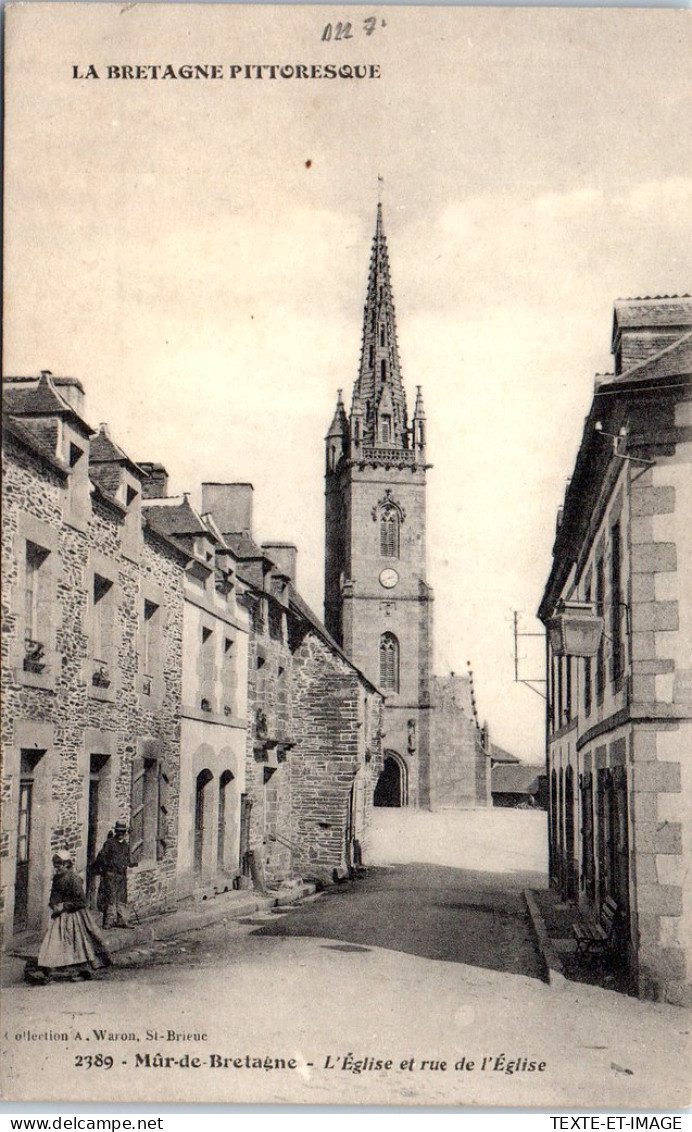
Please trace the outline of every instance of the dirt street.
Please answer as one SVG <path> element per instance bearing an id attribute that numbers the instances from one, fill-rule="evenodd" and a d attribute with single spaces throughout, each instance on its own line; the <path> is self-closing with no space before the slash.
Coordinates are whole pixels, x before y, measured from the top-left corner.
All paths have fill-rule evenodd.
<path id="1" fill-rule="evenodd" d="M 259 913 L 122 955 L 102 982 L 30 988 L 18 983 L 3 991 L 3 1055 L 14 1098 L 38 1098 L 36 1090 L 69 1101 L 343 1103 L 485 1105 L 573 1108 L 678 1108 L 689 1103 L 689 1015 L 677 1008 L 638 1001 L 600 988 L 569 984 L 559 993 L 545 983 L 521 912 L 520 889 L 540 858 L 540 814 L 463 814 L 378 816 L 379 860 L 397 829 L 410 818 L 416 861 L 376 868 L 365 880 L 285 913 Z"/>

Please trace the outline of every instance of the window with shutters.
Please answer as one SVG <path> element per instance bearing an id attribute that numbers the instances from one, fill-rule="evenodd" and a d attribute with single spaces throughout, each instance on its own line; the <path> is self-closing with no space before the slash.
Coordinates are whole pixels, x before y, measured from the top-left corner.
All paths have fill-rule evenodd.
<path id="1" fill-rule="evenodd" d="M 130 853 L 134 863 L 164 859 L 166 853 L 168 832 L 169 788 L 169 777 L 160 759 L 137 756 L 133 762 L 130 837 Z"/>
<path id="2" fill-rule="evenodd" d="M 398 558 L 400 553 L 400 520 L 398 511 L 392 506 L 381 511 L 379 526 L 380 536 L 380 556 Z"/>
<path id="3" fill-rule="evenodd" d="M 162 629 L 162 612 L 160 606 L 152 600 L 144 599 L 142 607 L 140 667 L 141 681 L 140 692 L 150 702 L 154 696 L 160 698 L 163 692 L 163 652 Z"/>
<path id="4" fill-rule="evenodd" d="M 61 561 L 57 530 L 32 516 L 20 513 L 17 518 L 17 528 L 12 553 L 16 555 L 16 574 L 11 582 L 8 577 L 2 598 L 11 604 L 15 627 L 7 636 L 10 662 L 17 682 L 23 686 L 51 690 L 62 669 L 61 658 L 57 652 L 57 628 L 59 609 L 57 601 L 57 581 L 61 568 Z"/>
<path id="5" fill-rule="evenodd" d="M 225 716 L 230 716 L 236 711 L 237 687 L 236 642 L 234 637 L 226 635 L 224 639 L 224 649 L 222 667 L 223 710 Z"/>
<path id="6" fill-rule="evenodd" d="M 381 636 L 379 649 L 380 663 L 380 685 L 383 689 L 399 692 L 399 643 L 394 634 L 387 632 Z"/>
<path id="7" fill-rule="evenodd" d="M 595 675 L 596 697 L 599 706 L 603 703 L 605 683 L 605 649 L 604 636 L 602 634 L 596 657 L 596 671 Z M 603 558 L 599 558 L 596 567 L 596 613 L 603 618 L 605 607 L 605 567 Z"/>
<path id="8" fill-rule="evenodd" d="M 92 601 L 92 616 L 90 650 L 91 656 L 91 674 L 89 683 L 92 691 L 98 694 L 107 693 L 113 684 L 115 673 L 115 644 L 114 640 L 115 620 L 115 587 L 111 580 L 96 573 L 93 578 Z"/>
<path id="9" fill-rule="evenodd" d="M 46 584 L 46 562 L 50 552 L 30 541 L 26 541 L 24 622 L 25 650 L 23 665 L 24 671 L 39 674 L 46 668 L 46 650 L 45 631 L 48 627 L 46 604 L 49 597 Z"/>
<path id="10" fill-rule="evenodd" d="M 616 522 L 611 529 L 611 552 L 610 631 L 612 647 L 612 682 L 617 683 L 622 676 L 624 656 L 622 626 L 622 567 L 621 534 L 620 522 Z"/>
<path id="11" fill-rule="evenodd" d="M 587 716 L 590 714 L 592 705 L 592 686 L 593 682 L 592 663 L 592 658 L 588 657 L 584 659 L 584 679 L 583 698 L 584 712 Z M 591 604 L 591 594 L 592 580 L 590 574 L 587 579 L 585 591 L 585 602 Z"/>
<path id="12" fill-rule="evenodd" d="M 215 711 L 216 667 L 216 635 L 210 627 L 202 625 L 201 632 L 200 677 L 200 710 L 211 713 Z"/>

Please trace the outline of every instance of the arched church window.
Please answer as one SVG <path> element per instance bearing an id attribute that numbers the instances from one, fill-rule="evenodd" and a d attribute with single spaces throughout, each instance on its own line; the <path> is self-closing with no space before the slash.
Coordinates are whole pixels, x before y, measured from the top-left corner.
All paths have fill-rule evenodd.
<path id="1" fill-rule="evenodd" d="M 387 363 L 385 359 L 381 359 L 381 375 L 382 381 L 387 381 Z"/>
<path id="2" fill-rule="evenodd" d="M 380 516 L 380 552 L 381 556 L 398 558 L 400 551 L 400 519 L 398 511 L 393 506 L 383 510 Z"/>
<path id="3" fill-rule="evenodd" d="M 380 664 L 380 686 L 384 689 L 399 692 L 399 643 L 394 634 L 388 632 L 381 635 L 379 648 Z"/>
<path id="4" fill-rule="evenodd" d="M 383 414 L 381 421 L 381 439 L 384 444 L 389 444 L 391 440 L 391 416 L 388 414 Z"/>
<path id="5" fill-rule="evenodd" d="M 384 324 L 381 324 L 380 329 L 380 345 L 383 346 L 385 345 L 385 328 Z"/>

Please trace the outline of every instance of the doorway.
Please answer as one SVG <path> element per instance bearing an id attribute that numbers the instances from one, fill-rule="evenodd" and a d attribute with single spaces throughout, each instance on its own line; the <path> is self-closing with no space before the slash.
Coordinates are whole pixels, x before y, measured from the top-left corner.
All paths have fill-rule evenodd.
<path id="1" fill-rule="evenodd" d="M 42 863 L 38 850 L 40 839 L 36 836 L 35 823 L 35 772 L 46 751 L 22 750 L 20 764 L 14 897 L 13 932 L 18 933 L 28 929 L 35 914 L 35 890 L 40 883 L 40 874 Z"/>
<path id="2" fill-rule="evenodd" d="M 194 871 L 200 873 L 203 867 L 205 846 L 206 802 L 206 789 L 213 776 L 210 770 L 205 769 L 196 777 L 195 804 L 194 845 Z"/>
<path id="3" fill-rule="evenodd" d="M 226 769 L 221 775 L 219 780 L 217 840 L 217 869 L 222 870 L 231 865 L 230 842 L 230 835 L 233 823 L 233 816 L 228 801 L 228 795 L 232 792 L 228 789 L 234 777 L 230 770 Z"/>
<path id="4" fill-rule="evenodd" d="M 109 756 L 105 754 L 90 754 L 90 760 L 87 822 L 86 868 L 87 888 L 87 894 L 91 893 L 95 879 L 92 874 L 92 868 L 100 847 L 106 836 L 106 823 L 104 811 L 105 805 L 105 789 L 106 767 L 109 761 Z"/>
<path id="5" fill-rule="evenodd" d="M 374 794 L 374 806 L 379 807 L 401 807 L 407 805 L 407 775 L 406 766 L 398 755 L 392 751 L 386 751 L 383 769 L 378 779 Z"/>

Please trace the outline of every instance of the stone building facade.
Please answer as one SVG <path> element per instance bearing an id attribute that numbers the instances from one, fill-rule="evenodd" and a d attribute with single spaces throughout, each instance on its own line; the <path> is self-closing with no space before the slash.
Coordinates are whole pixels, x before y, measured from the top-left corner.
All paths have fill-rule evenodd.
<path id="1" fill-rule="evenodd" d="M 325 622 L 328 631 L 353 661 L 385 694 L 386 773 L 396 784 L 399 805 L 429 806 L 431 801 L 431 707 L 432 591 L 426 579 L 426 422 L 420 386 L 410 424 L 399 359 L 395 315 L 381 205 L 378 210 L 367 286 L 360 371 L 354 387 L 349 416 L 339 393 L 334 417 L 326 438 L 326 481 Z"/>
<path id="2" fill-rule="evenodd" d="M 692 894 L 688 876 L 691 845 L 692 777 L 692 494 L 692 298 L 618 300 L 615 309 L 612 345 L 616 373 L 598 378 L 571 481 L 558 520 L 552 567 L 538 614 L 548 627 L 549 685 L 547 756 L 551 877 L 564 894 L 596 914 L 606 895 L 617 901 L 620 918 L 620 949 L 639 994 L 679 1003 L 691 1001 Z M 597 647 L 571 643 L 570 617 L 582 634 L 603 630 Z"/>
<path id="3" fill-rule="evenodd" d="M 345 655 L 300 596 L 296 587 L 297 549 L 286 543 L 265 543 L 259 547 L 253 537 L 253 492 L 251 484 L 203 484 L 203 510 L 210 512 L 237 560 L 241 601 L 249 613 L 248 722 L 246 741 L 246 789 L 241 820 L 241 868 L 259 884 L 270 886 L 301 877 L 322 880 L 349 870 L 366 849 L 374 783 L 381 769 L 381 695 Z"/>
<path id="4" fill-rule="evenodd" d="M 248 617 L 238 600 L 237 562 L 209 515 L 200 515 L 186 498 L 168 498 L 165 474 L 161 468 L 158 476 L 146 484 L 143 511 L 148 526 L 184 550 L 187 556 L 182 593 L 182 673 L 179 709 L 181 790 L 187 804 L 180 808 L 176 870 L 178 898 L 211 894 L 231 887 L 239 872 L 241 802 L 245 792 L 245 748 L 247 709 Z"/>
<path id="5" fill-rule="evenodd" d="M 346 656 L 301 598 L 295 586 L 296 548 L 279 542 L 258 547 L 252 539 L 252 486 L 204 484 L 202 514 L 185 497 L 168 497 L 166 471 L 159 463 L 134 463 L 101 425 L 96 431 L 83 420 L 83 386 L 75 380 L 45 373 L 39 378 L 7 379 L 3 404 L 3 754 L 1 839 L 3 931 L 14 945 L 45 926 L 53 851 L 68 848 L 87 883 L 96 854 L 118 818 L 128 823 L 133 866 L 128 873 L 128 896 L 141 917 L 161 912 L 179 903 L 248 882 L 264 888 L 308 876 L 325 880 L 349 870 L 365 853 L 375 779 L 381 771 L 381 695 Z"/>
<path id="6" fill-rule="evenodd" d="M 94 432 L 83 419 L 83 389 L 76 379 L 54 379 L 46 372 L 38 379 L 10 379 L 3 384 L 3 697 L 2 918 L 5 938 L 16 938 L 41 927 L 46 917 L 52 853 L 59 848 L 72 852 L 77 870 L 87 876 L 98 849 L 117 818 L 132 820 L 131 846 L 138 865 L 130 874 L 130 897 L 141 911 L 158 912 L 174 904 L 178 796 L 179 736 L 177 719 L 182 647 L 182 569 L 176 550 L 141 528 L 141 472 L 111 440 L 104 426 Z M 146 599 L 157 603 L 157 640 L 153 671 L 156 683 L 147 693 L 142 682 Z M 141 771 L 149 786 L 133 818 L 133 778 Z"/>

